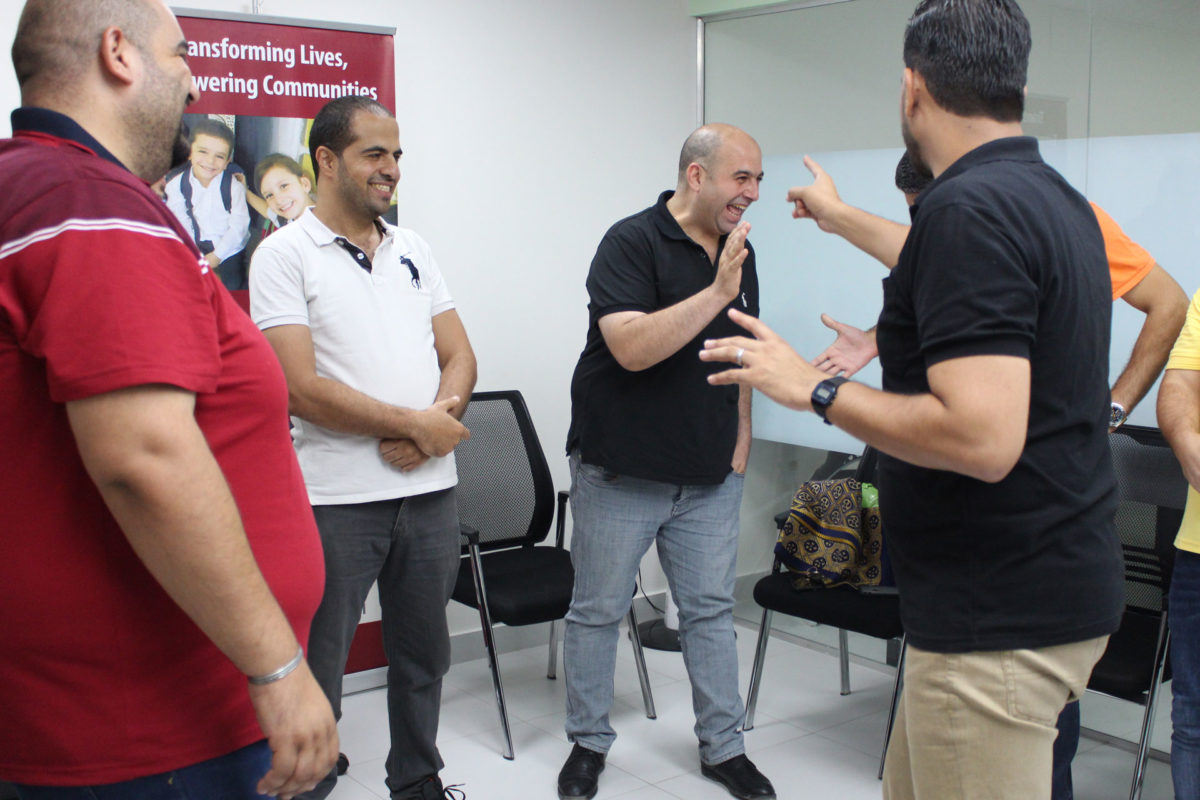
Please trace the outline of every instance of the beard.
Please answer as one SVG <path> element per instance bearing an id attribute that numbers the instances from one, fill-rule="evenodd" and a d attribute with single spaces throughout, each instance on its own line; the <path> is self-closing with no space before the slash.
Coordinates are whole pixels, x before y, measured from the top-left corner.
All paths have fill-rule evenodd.
<path id="1" fill-rule="evenodd" d="M 179 84 L 157 69 L 152 68 L 141 95 L 131 109 L 126 121 L 131 150 L 131 163 L 126 165 L 132 172 L 148 182 L 152 182 L 163 176 L 174 166 L 187 160 L 190 154 L 190 145 L 187 139 L 187 131 L 182 119 L 184 110 L 190 100 L 186 88 L 181 92 Z"/>
<path id="2" fill-rule="evenodd" d="M 913 167 L 918 174 L 927 179 L 933 179 L 932 171 L 922 157 L 919 144 L 911 132 L 906 118 L 902 114 L 901 121 L 901 131 L 906 150 Z"/>
<path id="3" fill-rule="evenodd" d="M 345 162 L 339 160 L 337 175 L 337 190 L 347 210 L 357 217 L 364 219 L 373 219 L 383 216 L 391 209 L 391 199 L 384 200 L 372 195 L 369 187 L 358 185 L 345 166 Z"/>

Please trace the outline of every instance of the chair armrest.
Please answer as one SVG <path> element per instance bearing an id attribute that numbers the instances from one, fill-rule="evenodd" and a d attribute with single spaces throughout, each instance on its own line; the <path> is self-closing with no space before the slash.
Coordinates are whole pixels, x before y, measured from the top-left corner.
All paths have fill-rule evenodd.
<path id="1" fill-rule="evenodd" d="M 479 531 L 464 523 L 460 523 L 460 533 L 467 541 L 469 545 L 478 546 L 479 544 Z"/>
<path id="2" fill-rule="evenodd" d="M 777 529 L 782 528 L 789 516 L 790 511 L 785 510 L 775 515 L 774 519 Z"/>
<path id="3" fill-rule="evenodd" d="M 562 549 L 564 545 L 565 521 L 565 511 L 569 496 L 569 492 L 561 489 L 557 494 L 556 529 L 556 547 Z"/>

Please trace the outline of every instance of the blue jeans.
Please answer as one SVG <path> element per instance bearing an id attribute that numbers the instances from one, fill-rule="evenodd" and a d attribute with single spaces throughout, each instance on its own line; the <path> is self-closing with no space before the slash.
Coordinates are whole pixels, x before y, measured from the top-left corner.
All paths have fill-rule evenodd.
<path id="1" fill-rule="evenodd" d="M 417 782 L 437 773 L 444 766 L 436 745 L 443 677 L 450 667 L 450 648 L 446 610 L 455 582 L 461 553 L 457 508 L 453 488 L 405 498 L 355 504 L 314 506 L 313 511 L 322 540 L 326 567 L 325 593 L 312 624 L 307 658 L 317 681 L 329 699 L 336 719 L 341 717 L 342 679 L 350 647 L 370 587 L 378 580 L 384 650 L 388 661 L 387 700 L 391 745 L 386 764 L 386 783 L 393 797 L 406 796 Z M 336 770 L 332 770 L 314 790 L 301 796 L 307 800 L 326 798 L 337 782 Z"/>
<path id="2" fill-rule="evenodd" d="M 1172 721 L 1173 725 L 1171 759 L 1173 780 L 1176 800 L 1200 800 L 1200 554 L 1177 550 L 1169 597 L 1168 620 L 1171 632 L 1172 694 Z"/>
<path id="3" fill-rule="evenodd" d="M 732 609 L 743 475 L 732 473 L 719 485 L 676 485 L 633 478 L 580 462 L 577 452 L 571 455 L 573 528 L 571 550 L 576 580 L 564 632 L 564 669 L 567 693 L 566 732 L 570 740 L 590 750 L 607 753 L 617 735 L 609 723 L 619 624 L 628 611 L 640 560 L 653 542 L 679 610 L 682 653 L 691 683 L 701 760 L 712 765 L 745 752 L 740 728 L 745 712 L 737 687 L 738 669 Z"/>
<path id="4" fill-rule="evenodd" d="M 1051 800 L 1073 800 L 1072 762 L 1078 748 L 1081 727 L 1080 704 L 1076 699 L 1068 702 L 1060 714 L 1056 725 L 1058 733 L 1053 750 L 1052 785 Z"/>
<path id="5" fill-rule="evenodd" d="M 117 783 L 83 787 L 50 787 L 17 785 L 18 796 L 24 800 L 194 800 L 199 797 L 208 800 L 256 800 L 267 797 L 258 793 L 254 788 L 271 767 L 271 752 L 265 740 L 225 755 L 190 766 L 159 774 Z"/>

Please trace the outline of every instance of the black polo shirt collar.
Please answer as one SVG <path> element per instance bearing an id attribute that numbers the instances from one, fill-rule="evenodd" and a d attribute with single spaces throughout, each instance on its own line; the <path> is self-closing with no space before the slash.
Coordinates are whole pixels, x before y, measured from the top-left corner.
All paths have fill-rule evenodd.
<path id="1" fill-rule="evenodd" d="M 707 253 L 702 246 L 688 235 L 681 227 L 668 208 L 667 203 L 675 194 L 675 190 L 667 190 L 660 194 L 657 202 L 653 208 L 652 218 L 660 233 L 665 237 L 676 241 L 687 242 Z M 718 238 L 717 249 L 718 256 L 722 251 L 728 234 L 723 234 Z"/>
<path id="2" fill-rule="evenodd" d="M 1036 138 L 1027 136 L 998 138 L 975 148 L 962 156 L 925 188 L 917 201 L 910 208 L 910 217 L 914 218 L 920 205 L 920 197 L 924 197 L 937 186 L 974 167 L 987 163 L 998 161 L 1019 161 L 1037 163 L 1043 162 Z"/>
<path id="3" fill-rule="evenodd" d="M 48 109 L 36 107 L 20 107 L 11 112 L 11 126 L 15 136 L 25 133 L 42 134 L 69 141 L 125 169 L 125 165 L 69 116 Z"/>
<path id="4" fill-rule="evenodd" d="M 664 236 L 675 240 L 690 241 L 690 237 L 684 232 L 668 208 L 667 203 L 675 194 L 674 190 L 668 190 L 661 193 L 654 208 L 653 217 L 656 225 Z"/>

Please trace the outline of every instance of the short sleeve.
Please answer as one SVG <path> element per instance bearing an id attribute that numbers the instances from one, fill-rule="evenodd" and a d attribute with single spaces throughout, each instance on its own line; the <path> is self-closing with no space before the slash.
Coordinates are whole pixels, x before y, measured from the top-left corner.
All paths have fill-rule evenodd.
<path id="1" fill-rule="evenodd" d="M 1186 321 L 1180 335 L 1171 351 L 1166 367 L 1168 369 L 1200 370 L 1200 290 L 1193 297 L 1188 309 Z"/>
<path id="2" fill-rule="evenodd" d="M 427 242 L 415 234 L 411 234 L 416 241 L 423 263 L 421 269 L 422 279 L 427 282 L 425 288 L 430 292 L 431 300 L 431 317 L 453 309 L 455 305 L 447 284 Z"/>
<path id="3" fill-rule="evenodd" d="M 1093 202 L 1091 206 L 1095 214 L 1103 236 L 1112 284 L 1112 297 L 1115 301 L 1139 284 L 1155 264 L 1155 260 L 1147 251 L 1131 239 L 1103 209 Z"/>
<path id="4" fill-rule="evenodd" d="M 162 383 L 201 393 L 215 390 L 220 371 L 219 341 L 214 303 L 215 279 L 173 228 L 166 224 L 158 198 L 123 185 L 97 181 L 74 183 L 37 198 L 24 210 L 33 217 L 65 220 L 17 254 L 13 278 L 19 282 L 25 328 L 20 333 L 22 348 L 45 361 L 51 398 L 57 402 L 66 402 L 133 386 Z M 110 209 L 111 216 L 95 220 L 96 209 Z"/>
<path id="5" fill-rule="evenodd" d="M 301 255 L 290 246 L 281 246 L 280 240 L 284 238 L 281 233 L 264 240 L 254 252 L 249 273 L 249 283 L 251 316 L 256 325 L 262 330 L 282 325 L 295 324 L 309 326 L 309 315 Z"/>
<path id="6" fill-rule="evenodd" d="M 621 311 L 653 312 L 657 307 L 657 298 L 653 252 L 648 242 L 618 226 L 608 231 L 602 240 L 592 261 L 587 281 L 587 288 L 592 309 L 597 317 Z"/>
<path id="7" fill-rule="evenodd" d="M 914 231 L 921 262 L 915 265 L 912 294 L 921 352 L 927 366 L 952 358 L 980 355 L 1004 355 L 1028 358 L 1036 333 L 1038 288 L 1014 242 L 1006 237 L 998 225 L 983 212 L 969 206 L 959 205 L 934 208 Z"/>

